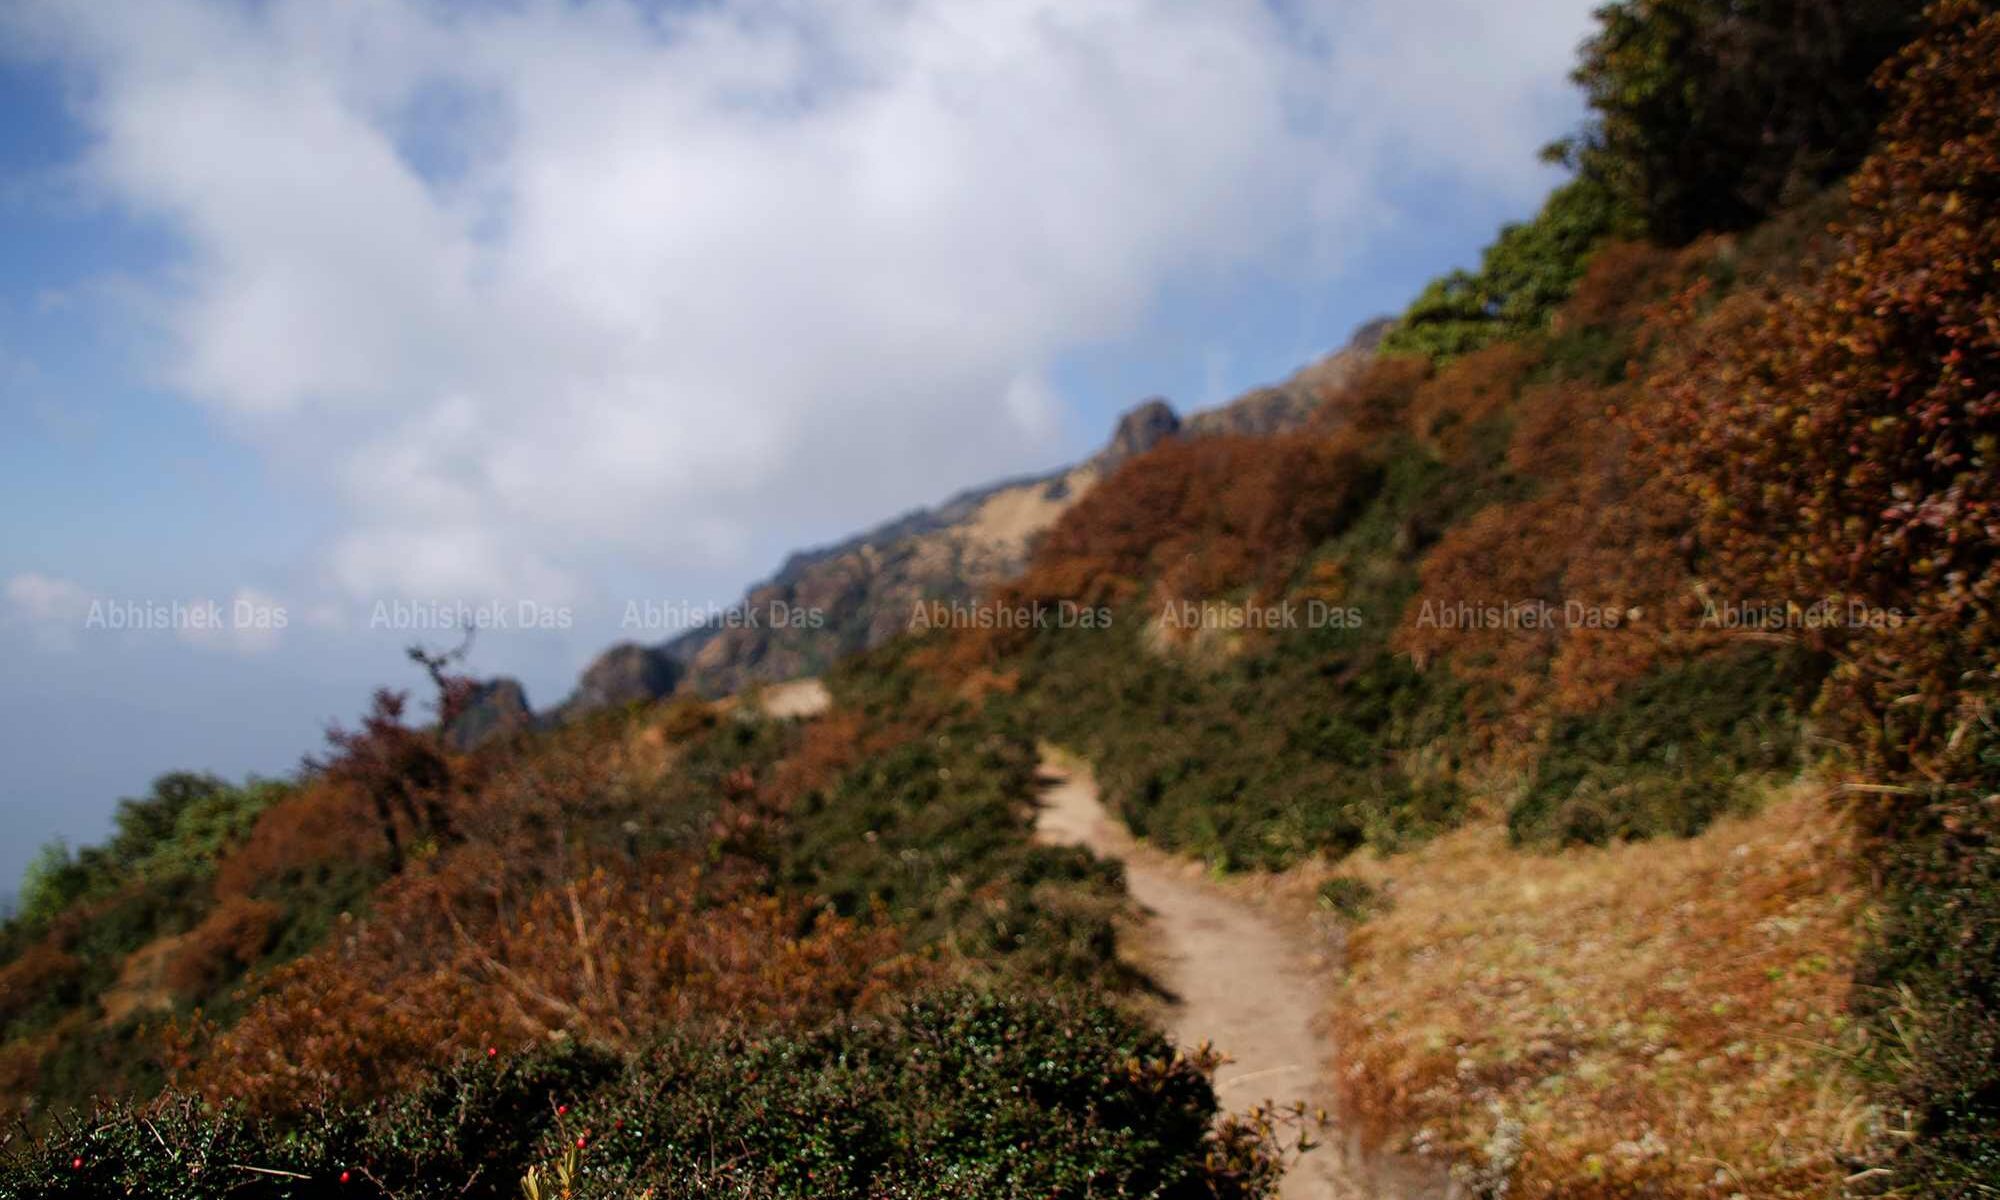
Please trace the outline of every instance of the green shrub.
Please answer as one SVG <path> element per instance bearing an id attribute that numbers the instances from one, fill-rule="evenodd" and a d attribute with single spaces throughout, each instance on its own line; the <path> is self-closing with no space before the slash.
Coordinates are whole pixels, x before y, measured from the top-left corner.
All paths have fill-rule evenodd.
<path id="1" fill-rule="evenodd" d="M 863 916 L 878 904 L 919 942 L 949 946 L 955 954 L 1048 978 L 1103 981 L 1118 974 L 1112 918 L 1123 902 L 1122 870 L 1079 849 L 1037 846 L 1030 842 L 1035 786 L 1035 745 L 1028 738 L 971 722 L 942 722 L 923 735 L 864 758 L 825 789 L 806 796 L 787 814 L 777 855 L 780 883 L 791 889 L 826 897 L 842 915 Z"/>
<path id="2" fill-rule="evenodd" d="M 41 1141 L 11 1147 L 0 1165 L 0 1196 L 79 1200 L 142 1195 L 159 1200 L 398 1196 L 408 1200 L 517 1198 L 529 1169 L 570 1159 L 578 1197 L 628 1200 L 632 1197 L 1026 1197 L 1112 1195 L 1202 1198 L 1268 1196 L 1277 1177 L 1276 1145 L 1261 1137 L 1219 1139 L 1210 1132 L 1217 1107 L 1204 1062 L 1177 1054 L 1159 1034 L 1110 1008 L 1071 997 L 1013 998 L 960 990 L 913 1002 L 890 1018 L 835 1026 L 812 1035 L 751 1041 L 671 1041 L 624 1061 L 585 1047 L 563 1044 L 522 1056 L 466 1060 L 411 1093 L 359 1110 L 319 1109 L 292 1127 L 253 1122 L 177 1097 L 143 1111 L 123 1106 L 59 1124 Z"/>
<path id="3" fill-rule="evenodd" d="M 1940 797 L 1900 839 L 1875 847 L 1883 877 L 1879 927 L 1873 931 L 1857 974 L 1857 1006 L 1873 1028 L 1871 1064 L 1887 1091 L 1909 1112 L 1914 1137 L 1894 1162 L 1892 1183 L 1915 1195 L 1976 1195 L 2000 1176 L 2000 827 L 1989 799 L 2000 787 L 2000 746 L 1989 742 L 1983 755 L 1989 771 L 1985 801 Z"/>
<path id="4" fill-rule="evenodd" d="M 1387 900 L 1376 888 L 1364 881 L 1350 877 L 1337 876 L 1323 882 L 1317 890 L 1317 898 L 1321 907 L 1350 921 L 1359 921 L 1387 907 Z"/>
<path id="5" fill-rule="evenodd" d="M 1605 239 L 1628 228 L 1609 192 L 1593 177 L 1576 178 L 1553 191 L 1533 220 L 1504 226 L 1493 243 L 1484 250 L 1478 271 L 1457 270 L 1430 282 L 1386 334 L 1380 347 L 1386 353 L 1415 353 L 1441 360 L 1468 353 L 1496 341 L 1539 333 L 1574 288 L 1593 250 Z"/>
<path id="6" fill-rule="evenodd" d="M 1515 842 L 1594 844 L 1659 835 L 1693 836 L 1721 814 L 1746 806 L 1755 776 L 1795 769 L 1799 761 L 1798 707 L 1820 674 L 1811 661 L 1755 649 L 1722 652 L 1663 668 L 1627 688 L 1598 710 L 1559 720 L 1527 791 L 1509 813 L 1509 832 Z"/>
<path id="7" fill-rule="evenodd" d="M 1616 0 L 1598 10 L 1599 31 L 1584 47 L 1573 77 L 1584 88 L 1594 114 L 1588 130 L 1561 150 L 1643 221 L 1647 233 L 1671 245 L 1708 231 L 1744 228 L 1845 173 L 1867 148 L 1883 105 L 1870 80 L 1878 65 L 1916 33 L 1922 5 L 1905 0 Z"/>

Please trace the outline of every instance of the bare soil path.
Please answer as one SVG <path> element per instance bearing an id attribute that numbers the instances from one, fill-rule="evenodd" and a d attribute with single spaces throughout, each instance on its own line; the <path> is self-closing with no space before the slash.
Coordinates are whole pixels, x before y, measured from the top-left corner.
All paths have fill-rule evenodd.
<path id="1" fill-rule="evenodd" d="M 1231 1057 L 1215 1077 L 1223 1106 L 1237 1111 L 1268 1098 L 1283 1106 L 1302 1100 L 1310 1111 L 1334 1108 L 1328 1068 L 1329 1042 L 1316 1026 L 1324 1005 L 1325 956 L 1308 938 L 1261 907 L 1203 878 L 1198 865 L 1138 843 L 1105 808 L 1088 767 L 1059 753 L 1045 752 L 1042 765 L 1044 788 L 1035 834 L 1046 843 L 1082 845 L 1102 857 L 1123 860 L 1128 890 L 1147 916 L 1138 940 L 1140 964 L 1172 998 L 1162 1017 L 1169 1032 L 1185 1046 L 1206 1040 Z M 1440 1172 L 1366 1153 L 1331 1129 L 1317 1135 L 1327 1143 L 1309 1153 L 1288 1173 L 1279 1193 L 1284 1200 L 1449 1196 Z"/>

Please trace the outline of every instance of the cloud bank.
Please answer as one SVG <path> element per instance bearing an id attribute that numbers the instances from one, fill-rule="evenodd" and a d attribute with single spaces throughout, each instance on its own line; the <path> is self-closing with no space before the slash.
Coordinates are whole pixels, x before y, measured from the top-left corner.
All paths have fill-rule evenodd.
<path id="1" fill-rule="evenodd" d="M 607 0 L 478 6 L 390 0 L 81 4 L 27 0 L 0 20 L 14 44 L 65 66 L 91 145 L 78 176 L 89 192 L 171 232 L 184 253 L 145 285 L 166 351 L 163 378 L 235 432 L 333 492 L 343 521 L 320 555 L 327 584 L 340 595 L 584 597 L 605 562 L 666 573 L 698 563 L 741 571 L 749 532 L 765 524 L 849 526 L 1050 454 L 1061 415 L 1046 372 L 1061 354 L 1134 329 L 1167 286 L 1249 270 L 1334 275 L 1343 249 L 1393 219 L 1399 190 L 1419 187 L 1531 198 L 1545 183 L 1532 154 L 1571 103 L 1563 77 L 1592 0 L 1188 4 L 1169 0 L 745 2 L 666 6 Z"/>

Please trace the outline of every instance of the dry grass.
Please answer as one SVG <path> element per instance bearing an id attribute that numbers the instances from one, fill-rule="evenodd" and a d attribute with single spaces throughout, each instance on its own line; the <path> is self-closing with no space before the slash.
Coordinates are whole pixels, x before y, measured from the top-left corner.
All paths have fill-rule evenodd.
<path id="1" fill-rule="evenodd" d="M 1512 1176 L 1510 1195 L 1821 1196 L 1838 1190 L 1844 1152 L 1861 1147 L 1875 1119 L 1842 1062 L 1853 1037 L 1845 1013 L 1862 900 L 1845 823 L 1808 789 L 1799 785 L 1774 798 L 1754 817 L 1722 821 L 1702 836 L 1541 855 L 1510 849 L 1498 824 L 1482 821 L 1404 856 L 1352 860 L 1342 870 L 1387 892 L 1393 907 L 1353 931 L 1335 1017 L 1344 1097 L 1352 1118 L 1376 1133 L 1473 1165 L 1476 1183 Z"/>

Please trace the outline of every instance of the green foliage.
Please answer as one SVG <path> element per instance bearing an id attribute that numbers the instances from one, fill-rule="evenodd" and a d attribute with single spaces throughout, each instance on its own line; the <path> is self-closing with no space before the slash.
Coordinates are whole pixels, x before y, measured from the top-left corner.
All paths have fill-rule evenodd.
<path id="1" fill-rule="evenodd" d="M 578 1044 L 466 1061 L 411 1092 L 356 1110 L 322 1108 L 288 1128 L 205 1111 L 193 1101 L 172 1099 L 147 1111 L 119 1108 L 60 1124 L 41 1142 L 13 1146 L 0 1166 L 0 1197 L 94 1200 L 138 1194 L 163 1200 L 397 1196 L 409 1200 L 516 1197 L 528 1171 L 567 1157 L 579 1198 L 754 1196 L 778 1197 L 1027 1197 L 1102 1195 L 1206 1198 L 1266 1196 L 1276 1178 L 1275 1148 L 1257 1139 L 1222 1144 L 1209 1130 L 1217 1108 L 1204 1063 L 1177 1055 L 1162 1037 L 1114 1010 L 1074 998 L 1025 999 L 958 990 L 914 1002 L 887 1019 L 839 1025 L 805 1036 L 701 1043 L 673 1040 L 625 1061 Z"/>
<path id="2" fill-rule="evenodd" d="M 1854 165 L 1868 144 L 1882 106 L 1869 81 L 1877 66 L 1914 34 L 1919 5 L 1908 0 L 1616 0 L 1598 10 L 1599 31 L 1585 45 L 1573 78 L 1584 88 L 1594 115 L 1584 135 L 1559 148 L 1661 241 L 1678 245 L 1706 231 L 1741 229 L 1816 190 Z"/>
<path id="3" fill-rule="evenodd" d="M 828 899 L 842 915 L 863 916 L 878 905 L 920 943 L 949 946 L 954 954 L 1048 979 L 1104 981 L 1119 976 L 1112 920 L 1123 900 L 1121 871 L 1079 849 L 1040 846 L 1030 843 L 1034 790 L 1035 744 L 1023 736 L 964 721 L 942 721 L 922 734 L 862 758 L 836 779 L 793 804 L 776 855 L 782 885 Z"/>
<path id="4" fill-rule="evenodd" d="M 208 775 L 174 773 L 157 780 L 146 797 L 121 801 L 112 839 L 74 854 L 58 844 L 42 851 L 24 884 L 22 909 L 0 932 L 0 1045 L 37 1034 L 82 1011 L 93 1019 L 75 1025 L 41 1060 L 33 1092 L 42 1104 L 78 1103 L 97 1092 L 157 1088 L 160 1081 L 152 1035 L 138 1018 L 99 1024 L 97 999 L 117 982 L 130 954 L 156 940 L 193 929 L 215 905 L 211 887 L 218 857 L 245 837 L 259 814 L 291 793 L 289 784 L 253 779 L 238 788 Z M 62 962 L 62 970 L 10 980 L 37 960 Z M 226 1005 L 220 993 L 234 976 L 216 980 L 214 990 L 186 1002 Z"/>
<path id="5" fill-rule="evenodd" d="M 1553 191 L 1533 220 L 1504 226 L 1494 242 L 1484 250 L 1478 271 L 1458 270 L 1429 283 L 1383 339 L 1382 350 L 1391 353 L 1415 353 L 1441 360 L 1467 353 L 1499 340 L 1522 337 L 1543 331 L 1557 307 L 1570 295 L 1592 251 L 1606 238 L 1630 230 L 1611 194 L 1592 176 L 1578 177 Z"/>
<path id="6" fill-rule="evenodd" d="M 1321 907 L 1350 921 L 1359 921 L 1387 907 L 1389 901 L 1378 890 L 1363 880 L 1344 876 L 1337 876 L 1324 881 L 1317 890 L 1317 898 Z"/>
<path id="7" fill-rule="evenodd" d="M 1092 761 L 1111 803 L 1136 833 L 1164 847 L 1198 855 L 1220 869 L 1279 868 L 1317 851 L 1341 853 L 1367 843 L 1389 849 L 1424 838 L 1458 821 L 1463 801 L 1445 759 L 1462 710 L 1449 671 L 1420 672 L 1388 646 L 1389 632 L 1416 585 L 1414 559 L 1456 516 L 1479 501 L 1480 479 L 1447 470 L 1429 453 L 1400 437 L 1391 441 L 1375 474 L 1376 489 L 1332 536 L 1309 550 L 1303 574 L 1329 572 L 1344 581 L 1336 598 L 1312 593 L 1310 585 L 1284 594 L 1297 625 L 1249 635 L 1219 656 L 1201 646 L 1162 646 L 1157 598 L 1119 609 L 1109 629 L 1044 630 L 1007 661 L 1019 678 L 1014 694 L 988 698 L 986 718 L 1022 737 L 1051 734 Z"/>
<path id="8" fill-rule="evenodd" d="M 91 883 L 90 873 L 77 861 L 66 843 L 59 839 L 44 845 L 26 867 L 18 892 L 15 920 L 28 925 L 42 925 L 87 892 Z"/>
<path id="9" fill-rule="evenodd" d="M 1748 803 L 1756 777 L 1797 768 L 1800 739 L 1795 711 L 1821 674 L 1803 659 L 1755 650 L 1723 652 L 1666 667 L 1622 690 L 1611 702 L 1592 712 L 1560 719 L 1528 790 L 1509 812 L 1509 833 L 1516 842 L 1601 844 L 1608 841 L 1662 835 L 1693 836 L 1725 812 L 1740 811 Z"/>
<path id="10" fill-rule="evenodd" d="M 1895 1183 L 1925 1194 L 1970 1195 L 2000 1177 L 2000 848 L 1991 817 L 1972 806 L 1946 804 L 1932 809 L 1925 824 L 1884 850 L 1886 882 L 1881 904 L 1882 926 L 1872 941 L 1857 982 L 1859 1006 L 1874 1030 L 1871 1065 L 1912 1114 L 1915 1137 L 1897 1168 Z"/>
<path id="11" fill-rule="evenodd" d="M 59 841 L 43 848 L 24 875 L 17 914 L 9 932 L 40 928 L 76 902 L 111 896 L 138 883 L 154 884 L 169 892 L 184 891 L 189 883 L 209 878 L 220 850 L 245 836 L 261 811 L 289 793 L 290 784 L 254 779 L 237 788 L 211 775 L 177 772 L 157 778 L 146 798 L 121 800 L 116 814 L 114 836 L 103 845 L 74 852 Z"/>
<path id="12" fill-rule="evenodd" d="M 1055 730 L 1094 763 L 1109 800 L 1137 834 L 1167 848 L 1198 855 L 1220 869 L 1279 868 L 1315 851 L 1345 852 L 1365 843 L 1391 849 L 1455 824 L 1461 799 L 1448 778 L 1417 776 L 1407 758 L 1450 728 L 1458 711 L 1455 698 L 1439 675 L 1422 675 L 1369 639 L 1330 629 L 1293 631 L 1219 666 L 1177 660 L 1146 648 L 1141 626 L 1151 613 L 1131 609 L 1112 633 L 1048 634 L 1030 650 L 1018 696 L 993 703 L 996 714 L 1020 727 Z"/>

